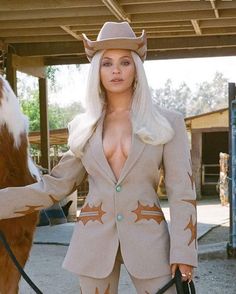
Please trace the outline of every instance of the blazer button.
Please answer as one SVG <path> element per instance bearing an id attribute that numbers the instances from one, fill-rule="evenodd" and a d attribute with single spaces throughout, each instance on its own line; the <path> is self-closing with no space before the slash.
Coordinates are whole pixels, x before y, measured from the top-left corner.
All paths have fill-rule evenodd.
<path id="1" fill-rule="evenodd" d="M 122 221 L 124 217 L 123 216 L 122 214 L 117 214 L 117 221 Z"/>
<path id="2" fill-rule="evenodd" d="M 121 190 L 121 186 L 119 185 L 117 185 L 115 189 L 116 189 L 117 192 L 120 192 Z"/>

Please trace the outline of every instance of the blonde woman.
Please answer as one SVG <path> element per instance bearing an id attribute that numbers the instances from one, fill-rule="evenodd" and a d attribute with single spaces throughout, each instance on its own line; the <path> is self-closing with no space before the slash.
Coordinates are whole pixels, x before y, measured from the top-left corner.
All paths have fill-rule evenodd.
<path id="1" fill-rule="evenodd" d="M 133 282 L 138 294 L 153 294 L 167 282 L 179 267 L 183 280 L 191 280 L 193 268 L 197 266 L 196 232 L 196 197 L 191 168 L 191 162 L 184 121 L 181 115 L 175 112 L 162 109 L 153 103 L 143 66 L 147 51 L 145 31 L 137 38 L 128 23 L 115 23 L 109 22 L 104 24 L 95 42 L 83 35 L 86 55 L 91 62 L 86 99 L 86 112 L 76 117 L 69 125 L 69 150 L 50 174 L 43 176 L 39 183 L 19 188 L 8 188 L 0 191 L 0 219 L 20 216 L 26 214 L 29 209 L 36 210 L 47 207 L 58 201 L 76 189 L 87 171 L 89 183 L 89 191 L 77 222 L 64 263 L 63 267 L 79 276 L 82 294 L 117 293 L 120 269 L 120 264 L 124 264 Z M 165 183 L 170 206 L 171 221 L 169 230 L 156 193 L 160 166 L 163 162 L 165 170 Z M 173 285 L 166 293 L 177 293 Z"/>

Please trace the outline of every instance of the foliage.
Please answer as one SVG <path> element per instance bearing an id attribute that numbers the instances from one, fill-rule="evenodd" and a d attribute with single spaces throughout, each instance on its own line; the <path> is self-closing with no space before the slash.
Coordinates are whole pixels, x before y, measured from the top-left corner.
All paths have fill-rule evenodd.
<path id="1" fill-rule="evenodd" d="M 154 100 L 156 100 L 160 106 L 166 108 L 174 110 L 181 112 L 185 116 L 190 116 L 208 112 L 223 108 L 228 106 L 227 90 L 228 84 L 228 80 L 224 77 L 222 73 L 216 72 L 212 80 L 213 81 L 203 81 L 202 83 L 198 84 L 195 90 L 191 90 L 186 83 L 182 83 L 178 88 L 174 88 L 172 81 L 169 78 L 166 82 L 163 88 L 155 89 L 151 89 Z"/>
<path id="2" fill-rule="evenodd" d="M 69 121 L 72 120 L 75 115 L 83 111 L 83 108 L 79 102 L 74 102 L 67 106 L 61 106 L 57 104 L 49 104 L 48 111 L 49 129 L 53 129 L 66 128 Z M 23 113 L 29 118 L 30 124 L 30 131 L 40 131 L 40 120 L 39 105 L 39 101 L 38 90 L 34 90 L 31 94 L 29 99 L 20 98 L 21 105 Z"/>

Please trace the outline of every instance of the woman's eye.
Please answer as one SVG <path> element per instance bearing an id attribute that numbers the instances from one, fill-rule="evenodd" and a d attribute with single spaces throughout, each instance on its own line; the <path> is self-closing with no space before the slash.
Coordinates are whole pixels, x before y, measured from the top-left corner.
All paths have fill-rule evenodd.
<path id="1" fill-rule="evenodd" d="M 102 66 L 109 67 L 107 66 L 111 66 L 111 63 L 109 62 L 106 62 L 102 63 Z"/>
<path id="2" fill-rule="evenodd" d="M 124 61 L 123 60 L 122 65 L 128 66 L 130 63 L 129 61 Z"/>

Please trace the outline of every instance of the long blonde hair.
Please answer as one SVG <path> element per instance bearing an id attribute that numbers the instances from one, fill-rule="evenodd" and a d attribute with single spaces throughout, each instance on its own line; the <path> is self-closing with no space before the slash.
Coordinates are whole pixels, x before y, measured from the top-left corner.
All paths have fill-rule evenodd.
<path id="1" fill-rule="evenodd" d="M 149 88 L 142 61 L 136 53 L 132 51 L 131 53 L 136 67 L 136 86 L 133 95 L 131 110 L 131 117 L 133 132 L 138 135 L 143 142 L 153 145 L 165 144 L 173 137 L 174 132 L 170 124 L 166 118 L 159 113 L 158 109 L 154 103 Z M 69 135 L 68 144 L 72 152 L 78 157 L 82 157 L 84 148 L 87 142 L 96 128 L 97 123 L 106 107 L 105 95 L 101 88 L 100 77 L 100 63 L 104 50 L 96 53 L 92 59 L 88 79 L 85 99 L 86 103 L 86 112 L 78 115 L 69 123 Z"/>

